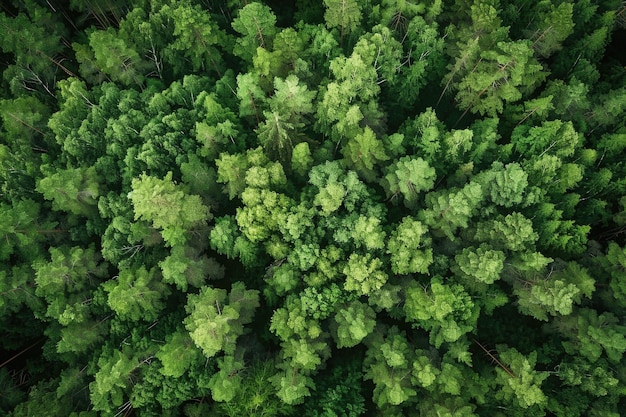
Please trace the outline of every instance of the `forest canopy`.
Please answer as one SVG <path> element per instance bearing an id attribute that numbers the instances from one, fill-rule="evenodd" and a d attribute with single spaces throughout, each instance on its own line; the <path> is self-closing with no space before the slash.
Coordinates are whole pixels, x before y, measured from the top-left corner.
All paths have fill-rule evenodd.
<path id="1" fill-rule="evenodd" d="M 166 416 L 442 417 L 577 416 L 618 417 L 626 408 L 626 28 L 626 7 L 622 0 L 377 0 L 213 1 L 191 0 L 14 0 L 0 6 L 0 276 L 0 412 L 10 417 Z"/>

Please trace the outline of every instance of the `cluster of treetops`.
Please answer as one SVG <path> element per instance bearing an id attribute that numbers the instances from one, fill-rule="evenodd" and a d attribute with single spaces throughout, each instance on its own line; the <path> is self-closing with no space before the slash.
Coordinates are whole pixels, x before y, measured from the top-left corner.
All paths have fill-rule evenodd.
<path id="1" fill-rule="evenodd" d="M 11 417 L 180 416 L 427 417 L 574 416 L 617 417 L 626 410 L 626 59 L 624 53 L 626 8 L 622 0 L 307 0 L 285 1 L 122 0 L 3 0 L 0 15 L 0 354 L 0 412 Z"/>

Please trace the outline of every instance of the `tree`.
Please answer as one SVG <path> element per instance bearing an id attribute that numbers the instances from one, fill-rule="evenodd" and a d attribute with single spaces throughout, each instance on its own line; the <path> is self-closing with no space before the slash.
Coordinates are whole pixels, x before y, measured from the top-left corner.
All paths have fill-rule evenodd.
<path id="1" fill-rule="evenodd" d="M 200 155 L 212 160 L 218 157 L 221 152 L 228 151 L 234 152 L 242 149 L 238 146 L 239 138 L 242 134 L 242 129 L 236 116 L 230 109 L 221 105 L 215 95 L 205 95 L 202 99 L 198 97 L 198 101 L 203 101 L 203 108 L 205 115 L 202 121 L 196 122 L 195 129 L 196 135 L 196 139 L 201 146 Z"/>
<path id="2" fill-rule="evenodd" d="M 419 219 L 432 228 L 447 236 L 450 240 L 454 240 L 454 232 L 461 227 L 467 227 L 469 219 L 472 217 L 482 202 L 484 193 L 481 186 L 477 183 L 473 182 L 468 184 L 460 190 L 452 190 L 444 192 L 435 192 L 429 193 L 426 197 L 426 204 L 428 208 L 420 213 Z"/>
<path id="3" fill-rule="evenodd" d="M 376 128 L 382 116 L 375 99 L 380 91 L 375 62 L 377 49 L 374 44 L 364 41 L 365 45 L 361 48 L 354 51 L 349 57 L 339 56 L 331 61 L 330 68 L 336 80 L 327 85 L 317 112 L 317 121 L 321 131 L 329 135 L 338 143 L 344 138 L 352 138 L 363 132 L 362 124 Z"/>
<path id="4" fill-rule="evenodd" d="M 382 269 L 383 264 L 380 259 L 373 257 L 369 254 L 361 255 L 354 253 L 348 259 L 347 264 L 342 272 L 346 277 L 344 288 L 349 291 L 354 291 L 360 295 L 367 295 L 371 292 L 379 289 L 387 282 L 388 276 Z"/>
<path id="5" fill-rule="evenodd" d="M 500 367 L 496 368 L 497 378 L 497 383 L 502 386 L 501 390 L 495 396 L 508 402 L 514 400 L 517 404 L 523 408 L 528 408 L 532 406 L 537 405 L 543 408 L 546 404 L 547 398 L 541 389 L 541 384 L 548 376 L 547 372 L 536 371 L 534 368 L 537 360 L 537 353 L 533 352 L 526 357 L 513 348 L 507 348 L 504 346 L 497 347 L 501 359 L 509 368 L 514 377 Z"/>
<path id="6" fill-rule="evenodd" d="M 562 342 L 563 346 L 568 354 L 572 355 L 579 354 L 586 358 L 589 362 L 595 363 L 602 357 L 603 351 L 610 362 L 615 363 L 620 361 L 626 349 L 626 328 L 619 324 L 619 320 L 611 311 L 599 314 L 594 310 L 587 308 L 580 308 L 576 315 L 560 318 L 555 324 L 557 329 L 562 333 L 566 340 Z"/>
<path id="7" fill-rule="evenodd" d="M 444 41 L 441 37 L 439 28 L 435 22 L 427 21 L 421 16 L 408 17 L 414 13 L 405 13 L 398 10 L 390 23 L 391 30 L 399 31 L 397 38 L 402 40 L 404 53 L 403 60 L 399 65 L 400 76 L 395 79 L 403 82 L 395 82 L 390 88 L 390 99 L 398 101 L 405 109 L 415 104 L 420 96 L 419 93 L 431 82 L 443 76 L 445 71 L 444 46 Z M 396 7 L 417 8 L 423 7 L 423 4 L 414 4 L 402 1 L 392 1 L 396 3 Z M 428 7 L 429 12 L 435 12 L 435 4 Z"/>
<path id="8" fill-rule="evenodd" d="M 413 209 L 417 208 L 421 191 L 429 191 L 434 185 L 436 177 L 435 169 L 430 167 L 428 163 L 419 157 L 415 158 L 409 156 L 405 156 L 388 166 L 385 170 L 386 174 L 381 181 L 381 185 L 384 187 L 388 198 L 394 202 L 398 201 L 398 196 L 402 195 L 404 205 L 408 208 Z"/>
<path id="9" fill-rule="evenodd" d="M 152 223 L 156 228 L 161 229 L 163 238 L 169 246 L 184 244 L 187 239 L 186 234 L 194 227 L 200 226 L 212 217 L 208 207 L 203 204 L 199 196 L 186 194 L 183 186 L 176 184 L 172 182 L 172 175 L 170 171 L 163 180 L 143 174 L 140 178 L 132 179 L 132 191 L 128 196 L 132 203 L 136 220 L 142 219 Z"/>
<path id="10" fill-rule="evenodd" d="M 612 290 L 615 301 L 623 306 L 626 292 L 626 278 L 622 272 L 626 266 L 626 251 L 613 241 L 608 246 L 607 252 L 605 256 L 598 259 L 597 261 L 610 275 L 611 279 L 609 284 Z"/>
<path id="11" fill-rule="evenodd" d="M 367 126 L 364 131 L 348 141 L 342 149 L 345 165 L 349 168 L 353 169 L 364 179 L 369 182 L 373 182 L 377 177 L 376 165 L 389 159 L 385 152 L 384 147 L 381 141 L 377 139 L 373 131 Z"/>
<path id="12" fill-rule="evenodd" d="M 376 324 L 375 319 L 376 315 L 373 309 L 365 304 L 355 300 L 343 308 L 338 310 L 334 318 L 336 324 L 335 337 L 336 343 L 339 348 L 356 346 L 358 344 L 373 331 Z"/>
<path id="13" fill-rule="evenodd" d="M 424 224 L 412 218 L 407 216 L 402 221 L 391 234 L 387 244 L 387 253 L 390 254 L 391 269 L 395 274 L 428 273 L 428 268 L 433 261 L 433 250 L 430 246 L 431 240 L 426 234 L 428 231 Z"/>
<path id="14" fill-rule="evenodd" d="M 93 300 L 93 291 L 101 280 L 107 275 L 108 265 L 101 260 L 100 254 L 96 252 L 94 245 L 91 245 L 85 249 L 78 247 L 53 247 L 49 249 L 51 261 L 38 260 L 32 264 L 36 274 L 35 282 L 37 286 L 35 292 L 37 296 L 45 299 L 48 305 L 46 315 L 51 318 L 57 320 L 63 325 L 67 325 L 73 322 L 83 322 L 91 315 L 88 306 Z"/>
<path id="15" fill-rule="evenodd" d="M 99 187 L 100 177 L 98 176 L 94 167 L 87 168 L 79 168 L 60 170 L 40 180 L 37 185 L 37 191 L 43 194 L 44 198 L 52 201 L 52 207 L 54 210 L 70 212 L 77 215 L 92 216 L 97 212 L 97 200 L 100 194 Z"/>
<path id="16" fill-rule="evenodd" d="M 214 258 L 210 258 L 205 255 L 200 255 L 199 251 L 189 246 L 176 246 L 171 249 L 171 254 L 159 263 L 163 276 L 163 282 L 175 284 L 181 291 L 187 292 L 188 285 L 199 288 L 205 284 L 205 280 L 214 280 L 223 278 L 225 273 L 224 267 L 217 262 Z"/>
<path id="17" fill-rule="evenodd" d="M 539 12 L 542 18 L 539 20 L 533 20 L 533 27 L 527 31 L 527 35 L 531 41 L 533 41 L 532 47 L 540 57 L 546 58 L 562 48 L 562 43 L 573 33 L 575 25 L 573 21 L 573 5 L 570 3 L 562 3 L 557 6 L 551 5 L 549 11 Z"/>
<path id="18" fill-rule="evenodd" d="M 312 113 L 313 109 L 312 101 L 316 93 L 308 90 L 306 85 L 299 83 L 299 79 L 294 75 L 290 75 L 284 80 L 277 77 L 274 80 L 275 89 L 274 94 L 268 101 L 271 111 L 263 111 L 265 121 L 260 124 L 256 131 L 261 144 L 268 154 L 283 161 L 289 161 L 294 147 L 305 138 L 302 132 L 304 125 L 304 115 Z"/>
<path id="19" fill-rule="evenodd" d="M 252 321 L 255 309 L 259 306 L 258 290 L 247 290 L 242 282 L 237 282 L 232 285 L 231 292 L 227 295 L 227 290 L 203 287 L 199 294 L 189 294 L 186 309 L 188 316 L 184 319 L 185 326 L 196 346 L 200 348 L 206 357 L 212 357 L 222 350 L 228 355 L 232 355 L 236 348 L 236 338 L 244 333 L 244 325 Z"/>
<path id="20" fill-rule="evenodd" d="M 112 27 L 105 30 L 100 30 L 92 32 L 89 37 L 89 42 L 93 55 L 93 62 L 101 72 L 107 75 L 112 80 L 121 83 L 126 86 L 133 85 L 141 85 L 145 79 L 145 70 L 149 65 L 147 62 L 143 61 L 138 52 L 122 38 L 118 36 L 116 32 Z"/>
<path id="21" fill-rule="evenodd" d="M 16 200 L 10 204 L 0 203 L 0 259 L 9 266 L 8 262 L 11 256 L 18 256 L 29 264 L 37 259 L 44 249 L 40 245 L 46 238 L 47 234 L 63 233 L 63 230 L 55 228 L 56 224 L 44 218 L 41 212 L 41 206 L 34 201 L 29 199 Z"/>
<path id="22" fill-rule="evenodd" d="M 139 355 L 130 356 L 130 353 L 115 350 L 102 355 L 98 360 L 98 370 L 95 374 L 94 381 L 89 384 L 90 398 L 95 410 L 107 413 L 113 413 L 124 404 L 124 400 L 130 387 L 131 381 L 131 374 L 144 365 L 149 363 L 151 356 L 143 358 Z"/>
<path id="23" fill-rule="evenodd" d="M 119 317 L 124 320 L 141 321 L 139 320 L 151 321 L 155 321 L 165 306 L 164 298 L 169 294 L 168 288 L 164 283 L 160 281 L 160 276 L 155 268 L 148 270 L 143 266 L 134 270 L 121 270 L 116 279 L 108 281 L 104 284 L 104 288 L 108 293 L 108 304 Z"/>
<path id="24" fill-rule="evenodd" d="M 161 362 L 163 366 L 160 371 L 166 376 L 177 378 L 181 376 L 195 363 L 202 360 L 202 356 L 200 352 L 195 346 L 189 334 L 183 330 L 178 330 L 170 335 L 165 344 L 161 346 L 155 355 Z"/>
<path id="25" fill-rule="evenodd" d="M 67 34 L 67 30 L 60 21 L 58 14 L 51 13 L 45 8 L 32 2 L 17 8 L 18 13 L 14 16 L 8 16 L 5 12 L 0 13 L 0 29 L 4 40 L 1 48 L 4 53 L 12 55 L 13 59 L 3 71 L 3 77 L 8 83 L 9 90 L 16 96 L 26 95 L 37 91 L 54 97 L 54 84 L 57 78 L 57 70 L 61 68 L 67 75 L 73 75 L 70 70 L 63 65 L 63 60 L 59 58 L 64 49 L 62 40 Z"/>
<path id="26" fill-rule="evenodd" d="M 335 28 L 339 28 L 340 32 L 340 45 L 343 44 L 344 35 L 349 34 L 354 31 L 359 27 L 361 18 L 361 13 L 358 2 L 354 0 L 324 0 L 325 12 L 324 17 L 326 25 L 329 29 Z"/>
<path id="27" fill-rule="evenodd" d="M 400 332 L 396 327 L 392 327 L 385 336 L 379 336 L 368 347 L 363 365 L 364 379 L 371 380 L 374 384 L 373 400 L 378 407 L 382 408 L 386 405 L 400 405 L 418 394 L 416 390 L 411 384 L 410 377 L 412 370 L 412 364 L 414 355 L 404 333 Z"/>
<path id="28" fill-rule="evenodd" d="M 498 162 L 494 162 L 491 169 L 477 175 L 477 180 L 483 188 L 486 195 L 488 195 L 493 203 L 508 208 L 521 205 L 519 204 L 524 202 L 526 189 L 528 185 L 528 176 L 518 163 L 512 163 L 505 166 Z"/>
<path id="29" fill-rule="evenodd" d="M 521 252 L 525 249 L 531 249 L 538 238 L 538 234 L 534 230 L 532 222 L 520 213 L 516 212 L 503 217 L 498 215 L 494 220 L 479 224 L 476 231 L 475 239 L 482 242 L 488 242 L 495 248 L 501 250 L 507 250 L 515 252 Z"/>
<path id="30" fill-rule="evenodd" d="M 475 328 L 479 312 L 478 306 L 472 300 L 470 296 L 460 284 L 445 284 L 440 277 L 435 277 L 430 280 L 430 285 L 422 287 L 419 283 L 413 283 L 406 289 L 406 303 L 404 307 L 406 318 L 412 322 L 414 327 L 422 327 L 430 332 L 430 343 L 439 348 L 443 342 L 454 342 Z"/>
<path id="31" fill-rule="evenodd" d="M 485 51 L 480 54 L 481 58 L 475 69 L 459 82 L 456 99 L 461 109 L 467 110 L 484 115 L 495 116 L 503 111 L 503 103 L 508 102 L 515 102 L 520 100 L 525 93 L 530 93 L 545 77 L 541 66 L 534 57 L 531 45 L 523 40 L 515 42 L 501 42 L 492 50 Z"/>
<path id="32" fill-rule="evenodd" d="M 174 7 L 163 6 L 160 13 L 166 16 L 163 20 L 174 22 L 173 34 L 174 40 L 164 49 L 163 54 L 170 64 L 178 65 L 183 58 L 188 63 L 193 71 L 200 71 L 210 69 L 220 75 L 223 67 L 222 57 L 215 46 L 224 43 L 225 35 L 213 21 L 211 15 L 198 6 L 191 6 L 180 2 Z M 189 70 L 180 68 L 182 74 Z"/>
<path id="33" fill-rule="evenodd" d="M 361 207 L 371 203 L 368 190 L 364 183 L 360 181 L 355 172 L 351 171 L 346 172 L 338 161 L 329 161 L 313 167 L 309 173 L 309 182 L 314 188 L 313 204 L 321 209 L 321 215 L 326 218 L 338 210 L 342 207 L 349 212 L 354 211 Z"/>
<path id="34" fill-rule="evenodd" d="M 483 244 L 476 248 L 472 248 L 468 247 L 463 249 L 460 253 L 455 256 L 455 261 L 458 266 L 459 274 L 471 280 L 475 280 L 487 284 L 492 284 L 501 277 L 500 275 L 504 268 L 505 254 L 501 251 L 490 249 L 488 245 Z"/>
<path id="35" fill-rule="evenodd" d="M 232 22 L 232 28 L 243 36 L 237 38 L 235 47 L 233 52 L 245 60 L 250 61 L 258 46 L 271 51 L 273 39 L 276 33 L 275 22 L 276 24 L 276 17 L 268 6 L 262 4 L 257 2 L 251 2 L 239 10 L 239 15 Z"/>
<path id="36" fill-rule="evenodd" d="M 220 404 L 218 409 L 223 411 L 224 414 L 230 416 L 237 416 L 241 415 L 275 417 L 292 415 L 295 411 L 293 407 L 287 404 L 277 397 L 277 393 L 272 384 L 268 384 L 268 380 L 274 377 L 276 370 L 273 362 L 268 360 L 258 360 L 249 364 L 238 373 L 241 378 L 241 382 L 237 390 L 235 390 L 232 400 Z"/>
<path id="37" fill-rule="evenodd" d="M 514 281 L 514 292 L 519 298 L 519 308 L 521 312 L 531 315 L 537 319 L 547 321 L 549 314 L 553 316 L 572 314 L 574 304 L 580 304 L 583 297 L 590 298 L 595 290 L 595 280 L 589 276 L 588 271 L 574 262 L 570 262 L 563 266 L 553 265 L 550 272 L 543 270 L 533 274 L 522 274 L 521 278 Z"/>

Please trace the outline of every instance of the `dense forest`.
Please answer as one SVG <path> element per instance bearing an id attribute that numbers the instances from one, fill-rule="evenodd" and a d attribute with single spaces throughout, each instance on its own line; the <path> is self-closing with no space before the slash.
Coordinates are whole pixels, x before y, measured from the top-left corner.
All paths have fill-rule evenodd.
<path id="1" fill-rule="evenodd" d="M 178 416 L 427 417 L 574 416 L 619 417 L 626 405 L 626 3 L 620 0 L 307 0 L 286 1 L 206 0 L 13 0 L 0 5 L 0 414 L 12 417 Z"/>

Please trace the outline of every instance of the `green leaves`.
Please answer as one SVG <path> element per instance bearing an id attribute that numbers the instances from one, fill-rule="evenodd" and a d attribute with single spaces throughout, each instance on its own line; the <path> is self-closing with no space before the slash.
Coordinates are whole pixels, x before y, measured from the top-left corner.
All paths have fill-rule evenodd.
<path id="1" fill-rule="evenodd" d="M 391 235 L 387 245 L 387 253 L 389 253 L 391 258 L 391 269 L 396 274 L 422 273 L 427 274 L 429 265 L 433 262 L 433 251 L 430 247 L 430 238 L 424 234 L 428 231 L 425 225 L 418 221 L 409 217 L 405 217 Z"/>
<path id="2" fill-rule="evenodd" d="M 501 391 L 495 396 L 503 398 L 505 401 L 514 400 L 521 408 L 528 408 L 535 405 L 544 406 L 547 402 L 547 398 L 541 389 L 541 383 L 550 375 L 546 372 L 538 371 L 534 369 L 537 359 L 537 353 L 533 352 L 526 357 L 513 348 L 505 349 L 502 347 L 497 349 L 502 362 L 508 365 L 515 377 L 511 377 L 507 372 L 500 368 L 495 368 L 498 375 L 498 384 L 502 385 Z"/>
<path id="3" fill-rule="evenodd" d="M 346 166 L 353 169 L 363 178 L 367 181 L 373 182 L 377 178 L 375 166 L 389 159 L 385 152 L 382 142 L 376 138 L 374 132 L 367 126 L 363 133 L 358 134 L 345 145 L 342 149 Z"/>
<path id="4" fill-rule="evenodd" d="M 357 28 L 360 22 L 361 14 L 358 2 L 354 0 L 324 0 L 324 5 L 326 9 L 324 16 L 328 28 L 338 28 L 340 32 L 340 39 L 343 40 L 345 34 L 349 34 Z"/>
<path id="5" fill-rule="evenodd" d="M 566 318 L 562 318 L 558 323 L 559 329 L 564 333 L 564 337 L 571 340 L 562 342 L 565 349 L 569 354 L 574 354 L 579 353 L 586 358 L 592 363 L 598 361 L 604 352 L 611 362 L 616 362 L 620 361 L 626 349 L 626 330 L 625 326 L 619 325 L 619 320 L 615 315 L 609 312 L 599 314 L 594 310 L 586 308 L 578 309 L 578 315 Z"/>
<path id="6" fill-rule="evenodd" d="M 530 43 L 526 41 L 517 41 L 515 42 L 498 42 L 494 49 L 485 51 L 480 54 L 480 59 L 475 67 L 459 83 L 456 98 L 461 108 L 483 115 L 495 116 L 503 111 L 504 102 L 514 102 L 520 100 L 525 92 L 531 92 L 545 77 L 541 66 L 534 58 Z"/>
<path id="7" fill-rule="evenodd" d="M 110 28 L 105 31 L 93 31 L 89 37 L 89 44 L 93 52 L 94 63 L 101 71 L 112 79 L 126 85 L 135 85 L 142 84 L 144 80 L 143 68 L 145 65 L 137 51 L 123 39 L 116 35 L 114 29 Z"/>
<path id="8" fill-rule="evenodd" d="M 155 356 L 160 360 L 163 366 L 161 371 L 164 375 L 176 378 L 181 376 L 195 363 L 202 360 L 201 352 L 195 347 L 191 338 L 187 332 L 181 330 L 174 333 L 170 336 L 165 344 L 161 346 Z"/>
<path id="9" fill-rule="evenodd" d="M 434 185 L 436 177 L 435 170 L 429 166 L 429 164 L 421 158 L 414 158 L 405 156 L 388 166 L 385 170 L 387 173 L 381 181 L 381 184 L 385 189 L 388 198 L 395 203 L 399 200 L 399 196 L 403 196 L 403 202 L 406 207 L 412 209 L 416 209 L 420 201 L 420 193 L 431 189 Z"/>
<path id="10" fill-rule="evenodd" d="M 37 286 L 35 293 L 46 300 L 48 306 L 46 315 L 57 320 L 63 325 L 67 325 L 73 322 L 84 322 L 90 314 L 88 306 L 91 302 L 93 297 L 93 291 L 98 284 L 99 280 L 106 276 L 108 265 L 101 262 L 100 255 L 96 252 L 95 247 L 92 245 L 85 249 L 78 247 L 53 247 L 49 249 L 51 257 L 50 262 L 38 261 L 33 264 L 33 268 L 36 272 L 35 282 Z"/>
<path id="11" fill-rule="evenodd" d="M 229 355 L 233 354 L 236 347 L 236 338 L 244 333 L 244 325 L 251 321 L 255 310 L 259 304 L 258 291 L 246 289 L 244 283 L 237 282 L 232 285 L 231 292 L 227 295 L 226 290 L 206 287 L 202 288 L 199 294 L 189 294 L 186 310 L 189 314 L 184 323 L 193 341 L 203 352 L 206 357 L 210 358 L 222 350 Z"/>
<path id="12" fill-rule="evenodd" d="M 358 301 L 353 301 L 347 307 L 339 309 L 335 316 L 336 328 L 336 343 L 339 348 L 356 346 L 358 344 L 373 331 L 376 324 L 374 310 L 370 307 Z"/>
<path id="13" fill-rule="evenodd" d="M 94 167 L 82 168 L 60 170 L 54 174 L 40 180 L 37 186 L 37 190 L 42 193 L 47 200 L 51 200 L 53 209 L 66 211 L 74 214 L 87 216 L 92 215 L 96 212 L 97 199 L 99 196 L 99 183 L 100 179 Z"/>
<path id="14" fill-rule="evenodd" d="M 232 28 L 243 36 L 237 38 L 237 42 L 233 52 L 244 59 L 250 60 L 257 48 L 270 49 L 276 30 L 275 26 L 276 21 L 276 17 L 268 6 L 256 2 L 252 2 L 241 9 L 238 16 L 232 22 Z"/>
<path id="15" fill-rule="evenodd" d="M 152 223 L 157 228 L 162 230 L 162 236 L 169 246 L 184 244 L 187 239 L 186 235 L 192 228 L 203 224 L 212 217 L 209 210 L 198 196 L 185 194 L 183 187 L 172 182 L 172 174 L 170 171 L 163 180 L 143 174 L 140 178 L 132 180 L 132 191 L 128 197 L 132 201 L 136 220 L 142 219 Z"/>
<path id="16" fill-rule="evenodd" d="M 369 295 L 372 291 L 380 289 L 387 281 L 388 277 L 382 269 L 383 264 L 381 260 L 368 254 L 364 255 L 353 253 L 349 258 L 346 266 L 342 271 L 346 278 L 344 286 L 347 291 L 354 291 L 361 295 Z"/>
<path id="17" fill-rule="evenodd" d="M 199 255 L 198 251 L 191 247 L 183 246 L 175 246 L 171 251 L 169 256 L 159 263 L 162 271 L 164 282 L 175 284 L 180 290 L 186 292 L 189 284 L 197 288 L 203 285 L 206 279 L 221 279 L 224 275 L 224 267 L 219 264 L 216 260 L 203 255 Z"/>
<path id="18" fill-rule="evenodd" d="M 447 192 L 437 192 L 429 193 L 426 198 L 426 202 L 428 209 L 420 212 L 420 219 L 429 226 L 439 231 L 451 240 L 454 240 L 454 234 L 459 227 L 467 228 L 469 219 L 474 215 L 483 198 L 483 191 L 481 186 L 477 183 L 470 183 L 460 190 L 451 190 Z"/>
<path id="19" fill-rule="evenodd" d="M 165 305 L 163 298 L 168 295 L 169 291 L 167 286 L 161 282 L 158 272 L 154 269 L 147 270 L 144 266 L 137 269 L 121 270 L 117 278 L 109 281 L 104 284 L 105 290 L 109 293 L 108 298 L 108 304 L 117 314 L 121 319 L 135 321 L 145 320 L 146 321 L 152 321 L 156 319 Z"/>
<path id="20" fill-rule="evenodd" d="M 372 380 L 375 386 L 373 394 L 373 399 L 377 406 L 382 408 L 386 405 L 399 405 L 416 395 L 417 391 L 411 386 L 409 377 L 411 373 L 413 352 L 411 352 L 410 346 L 404 334 L 400 333 L 397 328 L 393 327 L 386 336 L 375 341 L 368 349 L 364 363 L 365 379 Z"/>
<path id="21" fill-rule="evenodd" d="M 504 267 L 505 256 L 503 252 L 490 249 L 484 244 L 477 248 L 464 248 L 461 253 L 455 256 L 455 260 L 461 273 L 471 279 L 487 284 L 491 284 L 500 278 L 500 274 Z"/>
<path id="22" fill-rule="evenodd" d="M 474 329 L 479 311 L 469 295 L 462 286 L 457 284 L 451 285 L 444 284 L 439 276 L 432 279 L 429 287 L 423 287 L 416 283 L 408 287 L 406 291 L 406 302 L 404 309 L 407 319 L 413 322 L 415 326 L 430 330 L 430 342 L 438 348 L 444 342 L 453 342 L 457 340 L 464 334 Z"/>

